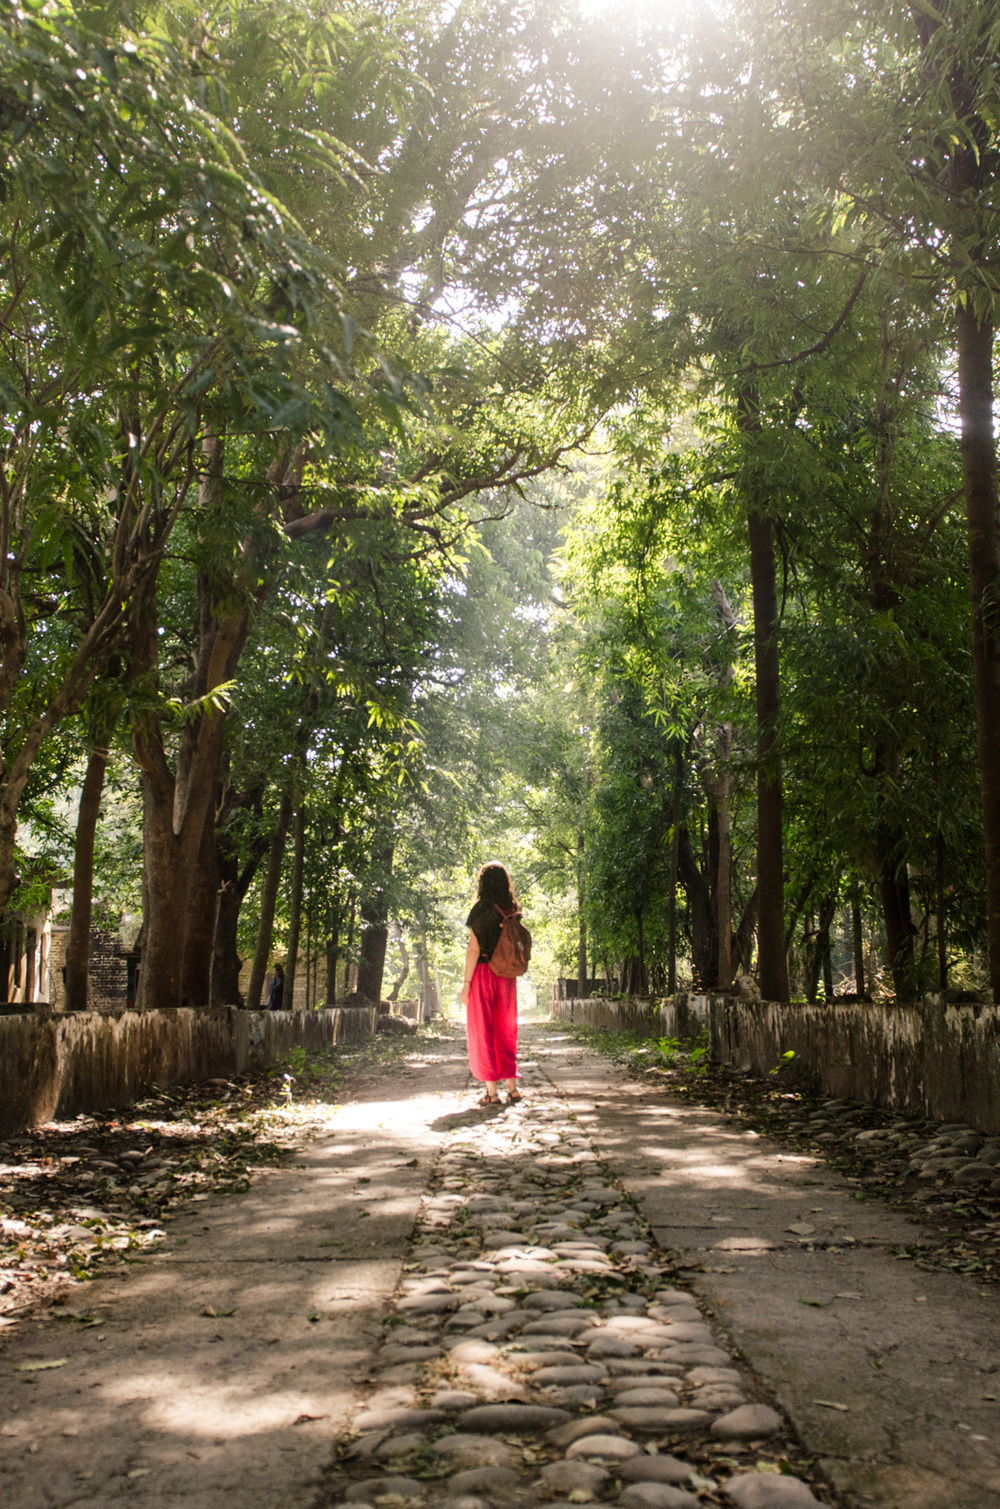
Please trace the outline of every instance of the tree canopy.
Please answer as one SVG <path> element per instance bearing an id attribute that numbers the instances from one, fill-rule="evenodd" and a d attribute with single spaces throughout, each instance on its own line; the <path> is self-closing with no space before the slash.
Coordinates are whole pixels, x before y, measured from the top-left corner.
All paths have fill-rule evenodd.
<path id="1" fill-rule="evenodd" d="M 564 1 L 232 0 L 86 5 L 28 0 L 0 15 L 0 904 L 11 917 L 43 876 L 74 879 L 67 998 L 85 1005 L 90 919 L 141 923 L 140 1005 L 257 1002 L 270 961 L 285 956 L 296 1001 L 323 1002 L 455 979 L 473 870 L 491 856 L 509 861 L 539 937 L 535 976 L 617 991 L 729 988 L 753 974 L 766 998 L 1000 988 L 1000 537 L 992 392 L 997 283 L 998 15 L 985 5 L 728 4 L 606 12 Z"/>

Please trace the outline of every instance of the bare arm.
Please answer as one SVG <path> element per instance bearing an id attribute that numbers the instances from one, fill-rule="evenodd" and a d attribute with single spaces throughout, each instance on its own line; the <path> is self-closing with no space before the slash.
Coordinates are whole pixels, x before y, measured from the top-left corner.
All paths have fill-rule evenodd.
<path id="1" fill-rule="evenodd" d="M 469 940 L 466 953 L 464 976 L 464 981 L 460 999 L 463 1006 L 468 1005 L 470 983 L 479 959 L 480 951 L 480 944 L 474 933 L 470 929 Z"/>

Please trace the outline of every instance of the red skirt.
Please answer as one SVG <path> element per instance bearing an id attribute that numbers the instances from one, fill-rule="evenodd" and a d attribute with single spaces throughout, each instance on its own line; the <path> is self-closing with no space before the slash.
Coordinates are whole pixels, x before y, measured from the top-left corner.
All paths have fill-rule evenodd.
<path id="1" fill-rule="evenodd" d="M 517 1003 L 516 980 L 496 976 L 487 963 L 478 963 L 470 984 L 467 1014 L 467 1042 L 471 1072 L 479 1081 L 492 1081 L 517 1078 Z"/>

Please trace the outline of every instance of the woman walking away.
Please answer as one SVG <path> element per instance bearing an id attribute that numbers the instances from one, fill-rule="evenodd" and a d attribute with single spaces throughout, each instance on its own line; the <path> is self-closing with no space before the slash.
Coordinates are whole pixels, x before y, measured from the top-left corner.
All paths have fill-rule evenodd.
<path id="1" fill-rule="evenodd" d="M 516 979 L 498 976 L 490 967 L 490 961 L 500 939 L 504 919 L 512 913 L 519 915 L 520 909 L 506 867 L 497 861 L 483 866 L 478 875 L 477 899 L 466 921 L 470 931 L 461 1001 L 467 1008 L 467 1040 L 471 1073 L 485 1083 L 486 1093 L 478 1103 L 481 1107 L 501 1105 L 498 1087 L 500 1080 L 506 1080 L 509 1088 L 507 1104 L 514 1104 L 522 1099 L 517 1090 L 517 1006 Z"/>

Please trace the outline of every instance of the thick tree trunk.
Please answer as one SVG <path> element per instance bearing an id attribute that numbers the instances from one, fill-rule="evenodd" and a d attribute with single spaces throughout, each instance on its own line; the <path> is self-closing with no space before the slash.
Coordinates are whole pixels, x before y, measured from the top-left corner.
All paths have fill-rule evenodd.
<path id="1" fill-rule="evenodd" d="M 363 927 L 357 986 L 358 993 L 375 1004 L 380 1003 L 388 936 L 388 899 L 387 884 L 391 875 L 394 846 L 390 844 L 376 855 L 376 863 L 382 881 L 362 903 L 360 909 Z"/>
<path id="2" fill-rule="evenodd" d="M 72 911 L 66 952 L 65 1001 L 67 1009 L 85 1011 L 88 1005 L 90 946 L 93 892 L 93 869 L 95 838 L 100 811 L 106 770 L 110 754 L 107 748 L 94 748 L 90 754 L 82 788 L 75 837 Z"/>
<path id="3" fill-rule="evenodd" d="M 235 881 L 230 883 L 227 876 L 222 877 L 218 903 L 212 965 L 211 1000 L 212 1006 L 243 1005 L 243 999 L 238 986 L 242 965 L 237 946 L 239 912 L 243 898 L 236 892 Z"/>
<path id="4" fill-rule="evenodd" d="M 191 865 L 184 834 L 175 834 L 173 824 L 173 781 L 162 782 L 143 772 L 143 812 L 145 891 L 144 929 L 137 1001 L 139 1010 L 171 1009 L 181 1004 Z"/>
<path id="5" fill-rule="evenodd" d="M 380 1004 L 388 937 L 387 918 L 384 899 L 380 897 L 363 903 L 360 908 L 363 927 L 357 981 L 357 993 L 374 1004 Z"/>
<path id="6" fill-rule="evenodd" d="M 191 893 L 207 815 L 218 783 L 226 717 L 221 707 L 209 705 L 184 726 L 180 739 L 175 772 L 171 770 L 164 739 L 164 730 L 158 714 L 140 706 L 133 718 L 133 744 L 143 777 L 145 866 L 148 912 L 144 916 L 144 942 L 139 996 L 144 1007 L 175 1007 L 182 1001 Z M 199 577 L 199 639 L 190 691 L 193 698 L 203 699 L 232 678 L 249 629 L 249 612 L 232 612 L 228 596 L 203 576 Z M 133 675 L 157 682 L 159 648 L 154 577 L 144 598 L 136 604 L 130 626 Z M 222 473 L 223 441 L 211 435 L 203 443 L 206 465 L 201 494 L 206 507 L 215 501 Z"/>
<path id="7" fill-rule="evenodd" d="M 182 992 L 182 1004 L 193 1006 L 210 1005 L 213 958 L 220 886 L 215 837 L 215 805 L 212 801 L 206 813 L 202 838 L 190 890 Z"/>
<path id="8" fill-rule="evenodd" d="M 587 968 L 587 931 L 584 907 L 585 895 L 585 881 L 584 858 L 585 835 L 581 830 L 577 837 L 577 872 L 578 918 L 577 973 L 577 991 L 580 998 L 588 997 Z"/>
<path id="9" fill-rule="evenodd" d="M 305 835 L 306 830 L 304 805 L 300 802 L 295 813 L 289 923 L 289 934 L 285 970 L 284 1000 L 288 1010 L 294 1010 L 294 993 L 298 961 L 302 911 Z"/>
<path id="10" fill-rule="evenodd" d="M 994 1000 L 1000 1000 L 1000 733 L 1000 512 L 993 414 L 993 362 L 994 328 L 992 321 L 978 319 L 970 298 L 959 303 L 956 322 L 962 460 L 967 518 L 972 619 L 972 649 L 986 865 L 986 893 L 991 984 Z"/>
<path id="11" fill-rule="evenodd" d="M 292 814 L 292 798 L 286 791 L 281 797 L 270 849 L 268 867 L 261 893 L 261 911 L 255 952 L 247 995 L 247 1007 L 252 1010 L 259 1009 L 271 946 L 275 911 L 287 836 Z"/>

